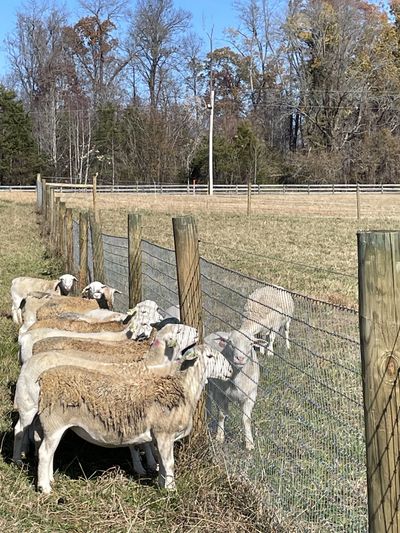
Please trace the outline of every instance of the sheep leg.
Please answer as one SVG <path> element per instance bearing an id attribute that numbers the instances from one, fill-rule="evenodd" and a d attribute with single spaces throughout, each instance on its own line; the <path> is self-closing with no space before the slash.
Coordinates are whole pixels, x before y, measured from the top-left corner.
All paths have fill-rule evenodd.
<path id="1" fill-rule="evenodd" d="M 151 472 L 155 472 L 158 470 L 157 453 L 154 445 L 153 442 L 143 444 L 144 448 L 146 460 L 147 467 Z"/>
<path id="2" fill-rule="evenodd" d="M 175 490 L 176 486 L 174 476 L 174 459 L 173 450 L 174 442 L 173 438 L 169 435 L 163 435 L 157 437 L 157 444 L 159 452 L 160 458 L 159 481 L 160 487 L 169 490 Z"/>
<path id="3" fill-rule="evenodd" d="M 26 458 L 28 454 L 29 448 L 29 427 L 33 420 L 36 414 L 36 409 L 26 412 L 20 412 L 18 421 L 15 426 L 14 431 L 14 439 L 13 456 L 12 460 L 17 464 L 21 464 L 21 460 Z"/>
<path id="4" fill-rule="evenodd" d="M 272 355 L 274 354 L 273 349 L 273 347 L 276 335 L 275 330 L 274 332 L 271 328 L 269 335 L 269 343 L 267 348 L 267 352 L 272 354 Z"/>
<path id="5" fill-rule="evenodd" d="M 218 404 L 218 416 L 216 438 L 217 441 L 223 443 L 225 439 L 225 432 L 224 428 L 225 424 L 225 420 L 228 415 L 228 399 L 222 394 L 218 393 L 217 406 Z"/>
<path id="6" fill-rule="evenodd" d="M 143 467 L 142 463 L 141 462 L 140 454 L 138 448 L 134 445 L 130 445 L 129 448 L 132 460 L 134 472 L 139 475 L 143 475 L 142 476 L 146 475 L 146 471 Z"/>
<path id="7" fill-rule="evenodd" d="M 65 431 L 66 431 L 67 427 L 62 427 L 50 435 L 45 435 L 39 450 L 38 479 L 38 490 L 48 495 L 51 491 L 51 483 L 53 479 L 53 466 L 54 454 Z"/>
<path id="8" fill-rule="evenodd" d="M 251 416 L 254 405 L 254 401 L 252 399 L 248 399 L 243 402 L 242 408 L 242 419 L 244 431 L 245 443 L 245 448 L 248 450 L 254 450 L 254 443 L 252 434 L 251 423 Z"/>
<path id="9" fill-rule="evenodd" d="M 289 332 L 289 331 L 291 319 L 290 318 L 286 321 L 285 326 L 285 337 L 287 350 L 290 350 Z"/>

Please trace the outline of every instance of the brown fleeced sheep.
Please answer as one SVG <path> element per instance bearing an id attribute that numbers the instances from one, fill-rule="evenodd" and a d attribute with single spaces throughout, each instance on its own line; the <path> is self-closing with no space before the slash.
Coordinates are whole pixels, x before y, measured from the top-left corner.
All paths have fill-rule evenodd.
<path id="1" fill-rule="evenodd" d="M 127 362 L 143 360 L 150 347 L 150 340 L 145 340 L 140 342 L 136 342 L 129 340 L 117 342 L 118 352 L 115 349 L 117 343 L 113 342 L 90 340 L 85 340 L 61 337 L 52 337 L 40 340 L 33 345 L 33 356 L 41 352 L 69 350 L 85 352 L 87 357 L 93 356 L 93 358 L 99 361 L 110 362 Z"/>
<path id="2" fill-rule="evenodd" d="M 199 346 L 190 352 L 188 356 L 189 360 L 182 363 L 182 372 L 173 376 L 159 377 L 147 375 L 136 381 L 118 379 L 103 373 L 89 371 L 74 367 L 60 367 L 42 373 L 39 379 L 40 396 L 39 403 L 39 416 L 43 431 L 43 441 L 39 451 L 38 480 L 38 488 L 47 494 L 51 492 L 51 483 L 53 479 L 53 457 L 62 436 L 68 428 L 73 427 L 76 432 L 85 439 L 107 447 L 122 446 L 151 442 L 154 437 L 160 456 L 159 485 L 168 489 L 175 489 L 173 442 L 190 434 L 194 411 L 201 393 L 208 378 L 226 379 L 232 375 L 232 367 L 220 353 L 207 346 Z"/>
<path id="3" fill-rule="evenodd" d="M 198 337 L 196 329 L 182 324 L 168 324 L 158 332 L 154 341 L 145 354 L 126 357 L 122 360 L 118 344 L 112 344 L 107 348 L 108 353 L 99 355 L 93 352 L 69 350 L 42 352 L 36 354 L 23 365 L 17 382 L 14 400 L 14 407 L 19 413 L 19 419 L 14 430 L 14 448 L 13 461 L 19 462 L 22 455 L 26 455 L 27 445 L 27 430 L 37 413 L 38 391 L 37 379 L 42 372 L 55 366 L 68 365 L 75 365 L 90 369 L 100 369 L 124 376 L 128 370 L 134 372 L 138 375 L 146 370 L 146 366 L 166 365 L 175 360 L 180 354 L 182 350 L 195 343 Z M 131 341 L 132 345 L 139 344 Z M 71 344 L 75 346 L 75 341 Z"/>

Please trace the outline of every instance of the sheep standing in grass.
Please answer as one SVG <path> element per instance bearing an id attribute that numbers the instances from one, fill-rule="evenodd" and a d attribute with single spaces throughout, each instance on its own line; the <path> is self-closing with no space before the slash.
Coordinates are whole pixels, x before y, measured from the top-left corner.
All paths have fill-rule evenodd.
<path id="1" fill-rule="evenodd" d="M 28 444 L 27 437 L 27 431 L 37 413 L 39 392 L 38 385 L 38 377 L 44 371 L 57 366 L 68 365 L 77 366 L 91 370 L 100 370 L 104 372 L 119 376 L 123 379 L 125 375 L 139 376 L 147 371 L 148 367 L 162 366 L 160 372 L 168 373 L 174 368 L 169 365 L 178 358 L 182 350 L 196 343 L 198 337 L 196 329 L 182 324 L 170 324 L 161 329 L 157 334 L 150 348 L 144 354 L 139 345 L 131 341 L 130 358 L 125 352 L 125 361 L 121 362 L 120 358 L 121 348 L 116 344 L 107 346 L 104 354 L 103 349 L 100 354 L 98 346 L 96 352 L 80 351 L 76 350 L 75 339 L 72 339 L 71 349 L 59 351 L 55 350 L 36 354 L 23 365 L 17 382 L 14 400 L 14 408 L 19 412 L 19 419 L 14 430 L 14 445 L 13 460 L 18 463 L 26 456 Z M 135 471 L 141 474 L 145 474 L 140 469 L 140 460 L 135 450 L 131 450 Z M 139 358 L 136 356 L 139 350 Z"/>
<path id="2" fill-rule="evenodd" d="M 22 325 L 22 318 L 20 310 L 21 303 L 28 293 L 36 291 L 51 293 L 58 293 L 64 296 L 68 295 L 71 291 L 73 287 L 74 281 L 77 281 L 76 277 L 70 274 L 65 274 L 56 280 L 50 280 L 28 277 L 18 277 L 13 279 L 11 286 L 12 310 L 12 315 L 13 321 L 17 324 Z"/>
<path id="3" fill-rule="evenodd" d="M 290 349 L 289 334 L 289 328 L 294 309 L 294 302 L 290 293 L 281 287 L 275 286 L 263 286 L 251 293 L 245 303 L 242 322 L 239 330 L 247 332 L 248 336 L 257 335 L 263 340 L 269 337 L 267 351 L 273 354 L 273 347 L 276 336 L 283 327 L 284 331 L 287 350 Z M 264 354 L 264 347 L 260 343 L 260 353 Z"/>
<path id="4" fill-rule="evenodd" d="M 123 446 L 155 441 L 160 457 L 159 482 L 160 486 L 170 490 L 175 489 L 173 445 L 175 440 L 181 439 L 191 432 L 194 411 L 203 388 L 209 378 L 227 379 L 233 371 L 227 360 L 218 352 L 207 346 L 201 346 L 191 351 L 187 361 L 182 362 L 182 371 L 173 376 L 157 377 L 147 375 L 138 380 L 121 380 L 107 374 L 74 367 L 60 367 L 49 370 L 41 374 L 39 380 L 40 397 L 39 402 L 39 416 L 43 431 L 43 440 L 39 450 L 38 479 L 38 489 L 48 495 L 51 491 L 51 483 L 53 479 L 53 458 L 62 436 L 68 428 L 75 428 L 90 441 L 106 447 Z"/>
<path id="5" fill-rule="evenodd" d="M 255 340 L 252 335 L 242 330 L 229 332 L 216 332 L 205 337 L 205 342 L 222 353 L 225 358 L 229 361 L 233 368 L 232 377 L 226 381 L 212 379 L 209 383 L 208 411 L 211 412 L 211 405 L 214 401 L 218 410 L 216 439 L 222 443 L 225 438 L 225 420 L 228 415 L 229 407 L 229 402 L 233 401 L 240 405 L 242 412 L 242 419 L 246 449 L 250 450 L 254 449 L 254 443 L 251 426 L 251 415 L 256 400 L 259 377 L 259 365 L 254 346 Z"/>

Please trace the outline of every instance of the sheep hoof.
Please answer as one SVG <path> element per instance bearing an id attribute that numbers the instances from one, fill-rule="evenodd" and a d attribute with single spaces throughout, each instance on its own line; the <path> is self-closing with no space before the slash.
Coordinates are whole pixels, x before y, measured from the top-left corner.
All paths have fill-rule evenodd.
<path id="1" fill-rule="evenodd" d="M 38 492 L 39 492 L 45 495 L 49 495 L 51 493 L 51 489 L 50 485 L 46 485 L 48 486 L 38 486 Z"/>

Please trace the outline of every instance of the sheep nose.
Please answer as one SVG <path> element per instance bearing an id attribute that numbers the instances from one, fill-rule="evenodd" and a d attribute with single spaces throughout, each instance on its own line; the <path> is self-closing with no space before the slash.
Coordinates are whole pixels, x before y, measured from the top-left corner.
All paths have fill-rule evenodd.
<path id="1" fill-rule="evenodd" d="M 234 358 L 234 360 L 235 364 L 239 365 L 243 365 L 245 364 L 247 359 L 246 355 L 242 354 L 236 354 Z"/>

